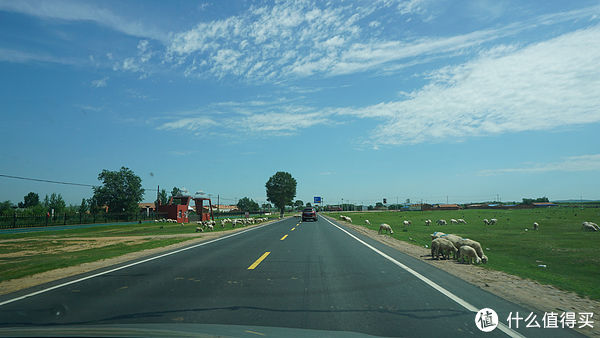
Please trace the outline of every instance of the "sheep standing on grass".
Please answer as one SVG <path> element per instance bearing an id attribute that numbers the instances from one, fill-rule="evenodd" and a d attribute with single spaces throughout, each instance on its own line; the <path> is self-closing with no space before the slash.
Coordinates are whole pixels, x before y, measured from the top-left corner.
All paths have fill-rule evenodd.
<path id="1" fill-rule="evenodd" d="M 371 224 L 369 220 L 367 219 L 366 218 L 365 223 L 370 226 Z"/>
<path id="2" fill-rule="evenodd" d="M 449 240 L 442 238 L 437 238 L 431 241 L 431 253 L 432 259 L 439 259 L 440 253 L 444 259 L 449 259 L 451 254 L 456 258 L 457 248 Z"/>
<path id="3" fill-rule="evenodd" d="M 599 231 L 600 229 L 597 224 L 591 222 L 585 221 L 582 224 L 582 229 L 585 231 Z"/>
<path id="4" fill-rule="evenodd" d="M 463 219 L 458 219 L 458 221 L 457 219 L 458 223 L 463 224 L 467 224 L 467 222 Z"/>
<path id="5" fill-rule="evenodd" d="M 450 220 L 452 224 L 458 224 L 458 221 L 456 219 L 452 219 Z"/>
<path id="6" fill-rule="evenodd" d="M 486 225 L 489 225 L 490 223 L 488 219 L 483 219 L 483 223 Z"/>
<path id="7" fill-rule="evenodd" d="M 464 263 L 466 261 L 470 265 L 473 260 L 476 264 L 480 264 L 482 262 L 481 258 L 477 254 L 476 250 L 469 246 L 465 245 L 459 248 L 459 260 Z"/>
<path id="8" fill-rule="evenodd" d="M 533 225 L 533 230 L 538 230 L 539 226 L 540 225 L 536 222 L 534 222 Z"/>
<path id="9" fill-rule="evenodd" d="M 434 240 L 434 239 L 442 237 L 446 235 L 445 233 L 441 232 L 435 232 L 431 234 L 431 239 Z"/>
<path id="10" fill-rule="evenodd" d="M 469 239 L 462 239 L 457 242 L 459 249 L 462 246 L 468 246 L 474 249 L 479 257 L 481 258 L 481 260 L 484 264 L 488 262 L 488 257 L 484 254 L 483 250 L 479 242 Z"/>
<path id="11" fill-rule="evenodd" d="M 432 221 L 430 219 L 426 219 L 428 220 L 425 220 L 425 224 L 426 226 L 430 226 Z"/>
<path id="12" fill-rule="evenodd" d="M 195 232 L 203 232 L 203 231 L 202 227 L 196 227 Z"/>
<path id="13" fill-rule="evenodd" d="M 497 223 L 497 219 L 493 218 L 489 220 L 489 225 L 495 225 Z"/>
<path id="14" fill-rule="evenodd" d="M 383 230 L 383 232 L 387 232 L 385 231 L 389 232 L 391 234 L 393 234 L 394 233 L 390 225 L 384 223 L 380 225 L 378 233 L 381 234 Z"/>
<path id="15" fill-rule="evenodd" d="M 411 221 L 407 220 L 405 220 L 404 222 L 403 220 L 403 225 L 406 226 L 408 226 L 412 224 Z"/>
<path id="16" fill-rule="evenodd" d="M 437 224 L 441 226 L 442 225 L 447 225 L 447 224 L 446 220 L 442 219 L 441 219 L 437 221 Z"/>

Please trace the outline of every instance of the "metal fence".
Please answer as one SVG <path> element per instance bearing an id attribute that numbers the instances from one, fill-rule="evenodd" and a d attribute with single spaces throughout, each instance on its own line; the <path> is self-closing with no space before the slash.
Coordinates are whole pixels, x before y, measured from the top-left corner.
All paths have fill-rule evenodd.
<path id="1" fill-rule="evenodd" d="M 150 212 L 149 214 L 144 213 L 101 213 L 93 214 L 69 213 L 55 214 L 54 216 L 42 215 L 20 215 L 16 213 L 12 215 L 6 215 L 0 216 L 0 229 L 35 227 L 82 224 L 99 223 L 128 222 L 133 222 L 150 220 L 164 218 L 167 214 Z"/>

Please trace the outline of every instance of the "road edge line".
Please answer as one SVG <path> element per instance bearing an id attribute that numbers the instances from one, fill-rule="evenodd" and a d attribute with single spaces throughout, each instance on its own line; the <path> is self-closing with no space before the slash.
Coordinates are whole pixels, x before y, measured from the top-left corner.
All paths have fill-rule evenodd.
<path id="1" fill-rule="evenodd" d="M 442 287 L 428 278 L 402 263 L 398 261 L 352 234 L 338 225 L 334 223 L 324 216 L 319 216 L 337 228 L 367 247 L 388 260 L 408 272 L 439 292 L 457 303 L 471 312 L 477 313 L 479 310 L 471 304 Z M 524 338 L 525 336 L 510 328 L 501 322 L 498 323 L 498 328 L 509 336 L 512 337 Z"/>

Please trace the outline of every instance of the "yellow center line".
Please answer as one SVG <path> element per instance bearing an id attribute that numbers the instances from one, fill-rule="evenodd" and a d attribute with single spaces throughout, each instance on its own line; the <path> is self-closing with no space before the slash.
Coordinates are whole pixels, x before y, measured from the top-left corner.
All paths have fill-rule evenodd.
<path id="1" fill-rule="evenodd" d="M 248 267 L 248 270 L 254 269 L 271 253 L 269 252 L 265 252 L 262 256 L 257 259 L 253 264 Z"/>
<path id="2" fill-rule="evenodd" d="M 295 227 L 290 230 L 292 231 L 296 230 L 295 229 Z"/>
<path id="3" fill-rule="evenodd" d="M 283 236 L 280 240 L 284 240 L 288 235 L 287 234 Z"/>

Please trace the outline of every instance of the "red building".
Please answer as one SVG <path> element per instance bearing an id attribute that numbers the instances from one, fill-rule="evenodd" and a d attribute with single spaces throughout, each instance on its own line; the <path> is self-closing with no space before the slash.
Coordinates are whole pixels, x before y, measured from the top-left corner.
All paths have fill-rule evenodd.
<path id="1" fill-rule="evenodd" d="M 171 198 L 167 205 L 158 205 L 158 212 L 166 214 L 166 218 L 174 219 L 179 223 L 189 223 L 189 212 L 195 210 L 197 214 L 201 216 L 201 220 L 205 221 L 210 219 L 214 220 L 212 210 L 212 205 L 209 198 L 193 198 L 190 196 L 176 196 Z M 206 213 L 203 207 L 203 202 L 207 200 L 210 210 Z M 195 200 L 195 208 L 191 206 L 191 201 Z"/>

